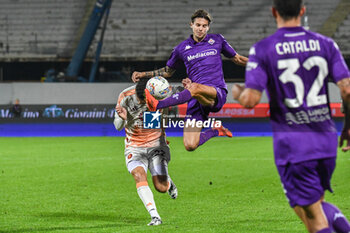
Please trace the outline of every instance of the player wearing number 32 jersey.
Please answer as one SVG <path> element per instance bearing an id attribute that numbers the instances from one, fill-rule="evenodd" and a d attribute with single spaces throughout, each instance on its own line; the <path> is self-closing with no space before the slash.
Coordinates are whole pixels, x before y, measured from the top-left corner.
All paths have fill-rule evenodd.
<path id="1" fill-rule="evenodd" d="M 328 100 L 328 91 L 327 84 L 329 79 L 338 85 L 345 103 L 350 104 L 350 74 L 336 43 L 331 39 L 319 34 L 306 30 L 300 26 L 300 20 L 305 11 L 302 0 L 274 0 L 272 11 L 277 23 L 278 29 L 274 34 L 256 43 L 250 50 L 249 61 L 246 68 L 245 88 L 236 84 L 232 90 L 233 96 L 245 107 L 254 107 L 260 100 L 261 94 L 265 89 L 269 97 L 271 125 L 272 124 L 275 161 L 285 192 L 290 204 L 310 232 L 320 232 L 324 233 L 337 232 L 350 232 L 350 226 L 347 220 L 336 207 L 324 201 L 324 190 L 331 191 L 330 180 L 335 167 L 335 160 L 337 153 L 337 131 L 331 117 L 331 113 Z"/>
<path id="2" fill-rule="evenodd" d="M 337 150 L 337 132 L 331 117 L 327 94 L 328 77 L 335 83 L 350 76 L 349 72 L 336 44 L 330 39 L 315 33 L 306 30 L 301 27 L 282 27 L 275 34 L 256 44 L 250 51 L 249 62 L 246 71 L 246 87 L 260 91 L 266 90 L 270 98 L 270 104 L 271 122 L 274 133 L 274 144 L 276 165 L 284 165 L 290 162 L 295 163 L 315 159 L 335 157 Z"/>

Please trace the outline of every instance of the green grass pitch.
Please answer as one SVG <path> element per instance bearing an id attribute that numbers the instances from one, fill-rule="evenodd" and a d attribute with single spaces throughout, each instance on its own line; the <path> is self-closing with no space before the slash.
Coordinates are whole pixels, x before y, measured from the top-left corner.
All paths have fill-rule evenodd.
<path id="1" fill-rule="evenodd" d="M 270 137 L 250 138 L 214 138 L 194 152 L 185 151 L 181 138 L 169 138 L 172 155 L 172 160 L 169 165 L 169 171 L 179 190 L 179 198 L 173 201 L 167 194 L 162 194 L 155 191 L 150 180 L 157 207 L 163 221 L 163 225 L 152 227 L 146 226 L 150 218 L 137 194 L 134 181 L 127 171 L 123 153 L 124 147 L 123 138 L 113 137 L 70 137 L 66 138 L 0 138 L 0 232 L 74 232 L 78 233 L 95 232 L 245 232 L 263 233 L 280 232 L 306 232 L 302 224 L 290 208 L 283 193 L 273 160 L 272 141 Z M 344 214 L 350 218 L 350 154 L 339 152 L 336 170 L 333 177 L 334 194 L 327 193 L 326 199 L 341 208 Z"/>

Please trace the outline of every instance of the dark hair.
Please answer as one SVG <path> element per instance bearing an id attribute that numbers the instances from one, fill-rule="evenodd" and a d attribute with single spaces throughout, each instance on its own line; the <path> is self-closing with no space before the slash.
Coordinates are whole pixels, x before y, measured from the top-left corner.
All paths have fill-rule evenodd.
<path id="1" fill-rule="evenodd" d="M 207 20 L 209 25 L 212 21 L 212 18 L 210 14 L 205 10 L 201 9 L 199 9 L 195 11 L 191 17 L 191 22 L 194 23 L 195 19 L 198 18 L 203 18 Z"/>
<path id="2" fill-rule="evenodd" d="M 298 16 L 303 5 L 304 5 L 303 0 L 273 0 L 273 7 L 277 10 L 281 17 L 285 20 L 287 20 L 298 17 Z"/>
<path id="3" fill-rule="evenodd" d="M 147 81 L 148 83 L 149 78 L 140 78 L 136 85 L 135 91 L 136 89 L 136 94 L 139 99 L 143 101 L 145 98 L 144 91 L 146 87 Z"/>

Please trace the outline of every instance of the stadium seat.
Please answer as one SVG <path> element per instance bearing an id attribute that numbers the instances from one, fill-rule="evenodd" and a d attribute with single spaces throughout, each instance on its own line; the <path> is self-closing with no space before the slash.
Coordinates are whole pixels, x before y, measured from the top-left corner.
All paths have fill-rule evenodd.
<path id="1" fill-rule="evenodd" d="M 189 26 L 189 18 L 195 9 L 202 8 L 209 10 L 214 19 L 210 32 L 223 34 L 227 41 L 231 43 L 240 54 L 247 55 L 251 45 L 275 31 L 274 20 L 270 13 L 271 1 L 267 0 L 258 1 L 254 0 L 226 0 L 214 1 L 210 0 L 188 1 L 155 0 L 151 1 L 128 0 L 113 1 L 109 17 L 101 58 L 115 59 L 136 58 L 141 56 L 153 60 L 166 60 L 174 46 L 191 34 Z M 1 4 L 0 13 L 1 22 L 0 27 L 0 51 L 4 57 L 24 57 L 43 58 L 50 57 L 54 58 L 71 57 L 78 40 L 79 31 L 83 25 L 83 17 L 87 15 L 88 4 L 94 1 L 78 0 L 74 1 L 66 0 L 57 1 L 35 0 L 30 1 L 22 0 L 3 0 Z M 315 31 L 319 30 L 341 0 L 307 0 L 307 13 L 310 29 Z M 338 28 L 334 37 L 346 54 L 350 54 L 350 16 Z M 96 45 L 92 45 L 88 54 L 91 58 Z"/>

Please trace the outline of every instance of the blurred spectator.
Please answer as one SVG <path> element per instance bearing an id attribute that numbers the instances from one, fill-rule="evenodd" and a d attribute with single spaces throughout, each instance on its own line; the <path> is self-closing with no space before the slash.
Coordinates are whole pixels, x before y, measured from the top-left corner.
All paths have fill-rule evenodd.
<path id="1" fill-rule="evenodd" d="M 16 99 L 15 102 L 16 103 L 12 106 L 11 111 L 12 112 L 14 117 L 17 118 L 19 118 L 21 116 L 22 108 L 20 104 L 20 103 L 19 99 Z"/>

